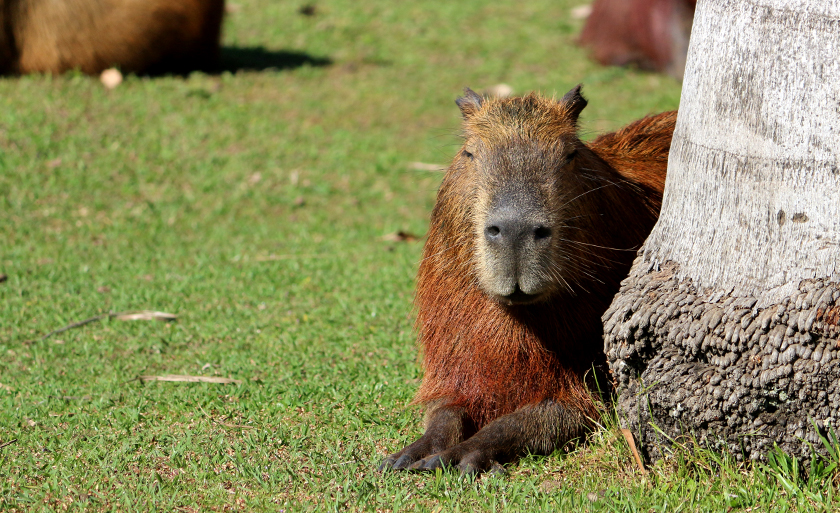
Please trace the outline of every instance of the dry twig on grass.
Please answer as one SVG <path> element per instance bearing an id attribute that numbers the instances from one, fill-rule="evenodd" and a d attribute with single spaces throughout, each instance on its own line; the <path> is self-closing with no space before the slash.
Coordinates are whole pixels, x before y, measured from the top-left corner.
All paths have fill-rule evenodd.
<path id="1" fill-rule="evenodd" d="M 112 317 L 118 320 L 124 320 L 128 321 L 133 320 L 155 320 L 167 322 L 173 321 L 177 319 L 176 315 L 158 311 L 142 310 L 138 311 L 132 311 L 112 314 Z"/>
<path id="2" fill-rule="evenodd" d="M 0 449 L 4 448 L 17 442 L 17 439 L 13 439 L 4 443 L 0 443 Z"/>
<path id="3" fill-rule="evenodd" d="M 647 474 L 647 471 L 644 466 L 636 447 L 631 431 L 627 429 L 620 429 L 623 435 L 628 444 L 636 462 L 642 473 L 643 474 Z"/>
<path id="4" fill-rule="evenodd" d="M 444 171 L 447 167 L 446 165 L 418 162 L 412 162 L 408 164 L 409 169 L 413 170 L 422 171 L 428 171 L 437 172 Z"/>
<path id="5" fill-rule="evenodd" d="M 157 381 L 180 382 L 200 382 L 224 384 L 234 383 L 237 384 L 242 384 L 242 380 L 219 377 L 198 376 L 184 375 L 164 375 L 160 376 L 139 376 L 140 381 L 144 383 L 147 381 Z"/>
<path id="6" fill-rule="evenodd" d="M 52 336 L 90 323 L 99 321 L 105 318 L 114 318 L 120 320 L 156 320 L 169 322 L 177 319 L 176 315 L 163 312 L 147 310 L 138 310 L 140 311 L 111 312 L 92 317 L 81 321 L 76 322 L 48 333 L 41 338 L 42 341 Z"/>
<path id="7" fill-rule="evenodd" d="M 221 426 L 233 429 L 254 429 L 257 427 L 255 426 L 246 425 L 240 424 L 232 424 L 219 421 L 216 421 L 216 424 L 221 425 Z"/>

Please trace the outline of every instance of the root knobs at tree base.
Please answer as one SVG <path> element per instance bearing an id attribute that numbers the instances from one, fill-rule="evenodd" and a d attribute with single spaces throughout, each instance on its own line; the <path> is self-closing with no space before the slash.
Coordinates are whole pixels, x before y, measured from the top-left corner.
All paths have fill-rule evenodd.
<path id="1" fill-rule="evenodd" d="M 620 393 L 618 406 L 627 427 L 637 434 L 642 449 L 650 459 L 659 459 L 672 440 L 690 443 L 692 437 L 702 444 L 717 449 L 726 448 L 739 458 L 761 459 L 776 443 L 789 454 L 807 459 L 811 449 L 805 441 L 819 449 L 822 445 L 815 429 L 837 428 L 840 417 L 840 349 L 837 344 L 840 286 L 812 280 L 803 281 L 798 291 L 777 304 L 757 309 L 755 298 L 723 296 L 710 303 L 710 294 L 698 291 L 689 279 L 677 280 L 678 265 L 669 261 L 658 271 L 646 271 L 640 258 L 605 317 L 607 357 Z"/>
<path id="2" fill-rule="evenodd" d="M 711 449 L 728 449 L 738 459 L 764 460 L 775 443 L 789 454 L 803 460 L 824 449 L 820 438 L 840 425 L 840 300 L 840 108 L 840 0 L 806 4 L 796 0 L 707 1 L 697 4 L 681 101 L 669 162 L 661 216 L 608 311 L 604 314 L 605 350 L 618 395 L 618 409 L 622 424 L 633 431 L 645 456 L 654 460 L 666 456 L 672 444 L 695 441 Z"/>

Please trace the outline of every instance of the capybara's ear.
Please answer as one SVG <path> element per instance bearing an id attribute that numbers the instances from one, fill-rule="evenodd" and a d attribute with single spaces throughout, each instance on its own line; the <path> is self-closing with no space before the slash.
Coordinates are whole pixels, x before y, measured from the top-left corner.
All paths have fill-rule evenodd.
<path id="1" fill-rule="evenodd" d="M 576 123 L 581 112 L 588 104 L 587 100 L 580 93 L 583 84 L 579 84 L 564 95 L 560 102 L 566 106 L 571 117 L 572 121 Z"/>
<path id="2" fill-rule="evenodd" d="M 463 90 L 464 91 L 465 96 L 457 99 L 456 103 L 460 109 L 465 120 L 480 109 L 483 102 L 483 98 L 468 87 Z"/>

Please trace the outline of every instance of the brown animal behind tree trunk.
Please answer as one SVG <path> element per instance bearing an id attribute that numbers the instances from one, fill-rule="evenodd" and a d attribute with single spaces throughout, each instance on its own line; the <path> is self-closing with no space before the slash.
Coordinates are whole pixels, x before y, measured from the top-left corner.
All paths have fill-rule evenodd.
<path id="1" fill-rule="evenodd" d="M 75 69 L 94 75 L 110 67 L 117 67 L 126 72 L 178 72 L 211 68 L 217 64 L 224 0 L 0 0 L 0 31 L 0 73 L 27 73 L 36 72 L 59 73 Z"/>
<path id="2" fill-rule="evenodd" d="M 580 37 L 581 45 L 590 49 L 594 58 L 604 65 L 636 65 L 643 69 L 664 72 L 678 79 L 682 80 L 696 0 L 597 0 L 594 4 Z"/>

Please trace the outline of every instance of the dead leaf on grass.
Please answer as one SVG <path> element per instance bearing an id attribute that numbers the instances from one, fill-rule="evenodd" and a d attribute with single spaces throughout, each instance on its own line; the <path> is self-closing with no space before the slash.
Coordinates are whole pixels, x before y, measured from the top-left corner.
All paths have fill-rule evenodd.
<path id="1" fill-rule="evenodd" d="M 231 384 L 229 383 L 241 384 L 243 380 L 238 380 L 230 378 L 186 375 L 164 375 L 160 376 L 139 376 L 140 382 L 153 381 L 182 382 L 201 382 L 223 384 Z"/>
<path id="2" fill-rule="evenodd" d="M 638 452 L 631 431 L 628 429 L 621 429 L 622 434 L 624 437 L 630 448 L 635 460 L 643 475 L 647 474 L 647 470 L 646 470 Z"/>
<path id="3" fill-rule="evenodd" d="M 2 383 L 0 383 L 0 389 L 2 389 L 11 392 L 15 390 L 11 387 Z"/>
<path id="4" fill-rule="evenodd" d="M 548 480 L 542 482 L 539 487 L 544 493 L 553 493 L 560 490 L 564 487 L 561 482 L 556 480 Z"/>
<path id="5" fill-rule="evenodd" d="M 257 427 L 255 426 L 246 425 L 238 424 L 231 424 L 223 422 L 217 421 L 217 424 L 228 428 L 237 429 L 254 429 Z"/>
<path id="6" fill-rule="evenodd" d="M 90 396 L 86 395 L 87 396 L 47 396 L 50 398 L 54 399 L 58 399 L 68 401 L 77 400 L 88 401 L 92 400 Z"/>
<path id="7" fill-rule="evenodd" d="M 164 312 L 145 310 L 138 311 L 134 311 L 115 314 L 114 317 L 118 320 L 130 321 L 141 320 L 156 320 L 166 322 L 173 321 L 177 319 L 176 315 Z"/>
<path id="8" fill-rule="evenodd" d="M 606 497 L 606 490 L 601 489 L 597 492 L 589 492 L 587 495 L 587 499 L 591 502 L 596 502 L 600 499 Z"/>
<path id="9" fill-rule="evenodd" d="M 419 240 L 421 237 L 412 233 L 403 231 L 398 231 L 398 232 L 387 234 L 381 237 L 381 241 L 392 242 L 410 242 Z"/>

